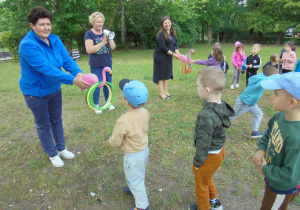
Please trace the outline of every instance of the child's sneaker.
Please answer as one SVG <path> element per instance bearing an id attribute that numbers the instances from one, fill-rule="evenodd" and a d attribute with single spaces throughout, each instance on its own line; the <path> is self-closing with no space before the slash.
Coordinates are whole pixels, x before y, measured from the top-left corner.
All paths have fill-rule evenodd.
<path id="1" fill-rule="evenodd" d="M 197 204 L 193 204 L 191 205 L 190 205 L 188 209 L 191 210 L 198 210 L 198 205 Z"/>
<path id="2" fill-rule="evenodd" d="M 133 195 L 129 187 L 125 187 L 124 190 L 125 193 L 129 195 Z"/>
<path id="3" fill-rule="evenodd" d="M 223 208 L 220 201 L 218 199 L 217 202 L 216 201 L 213 205 L 211 201 L 210 200 L 211 204 L 210 210 L 223 210 Z"/>
<path id="4" fill-rule="evenodd" d="M 262 132 L 256 131 L 252 131 L 251 138 L 261 138 L 263 134 Z"/>
<path id="5" fill-rule="evenodd" d="M 66 159 L 72 159 L 76 156 L 74 154 L 66 149 L 65 150 L 58 152 L 59 157 L 60 156 L 62 156 Z"/>
<path id="6" fill-rule="evenodd" d="M 149 206 L 145 209 L 140 208 L 134 207 L 136 208 L 131 208 L 131 210 L 149 210 Z"/>
<path id="7" fill-rule="evenodd" d="M 63 167 L 64 165 L 64 163 L 58 155 L 57 155 L 53 157 L 49 157 L 50 160 L 54 167 Z"/>
<path id="8" fill-rule="evenodd" d="M 239 86 L 238 82 L 235 87 L 238 88 Z"/>
<path id="9" fill-rule="evenodd" d="M 109 108 L 109 110 L 114 110 L 115 108 L 115 106 L 114 105 L 110 105 Z"/>
<path id="10" fill-rule="evenodd" d="M 234 85 L 230 85 L 230 89 L 234 89 Z"/>

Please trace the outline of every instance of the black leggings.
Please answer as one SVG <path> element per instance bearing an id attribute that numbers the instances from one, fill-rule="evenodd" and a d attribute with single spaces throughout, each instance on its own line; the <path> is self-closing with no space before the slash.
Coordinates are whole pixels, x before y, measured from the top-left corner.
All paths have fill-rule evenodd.
<path id="1" fill-rule="evenodd" d="M 282 74 L 292 72 L 292 70 L 282 69 Z"/>

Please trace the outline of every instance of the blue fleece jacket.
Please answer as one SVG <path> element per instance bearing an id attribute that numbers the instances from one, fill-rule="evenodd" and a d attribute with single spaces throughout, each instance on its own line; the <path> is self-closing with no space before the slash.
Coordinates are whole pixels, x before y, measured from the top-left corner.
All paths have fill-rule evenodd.
<path id="1" fill-rule="evenodd" d="M 51 33 L 48 38 L 51 44 L 49 45 L 35 34 L 33 30 L 30 30 L 20 43 L 19 48 L 21 75 L 19 82 L 20 88 L 23 93 L 27 95 L 42 97 L 56 92 L 61 89 L 61 83 L 68 84 L 73 84 L 74 79 L 77 74 L 82 72 L 77 64 L 70 56 L 59 37 Z M 61 69 L 62 67 L 71 74 L 67 73 Z"/>
<path id="2" fill-rule="evenodd" d="M 294 71 L 296 72 L 300 72 L 300 58 L 297 63 Z"/>
<path id="3" fill-rule="evenodd" d="M 242 94 L 238 97 L 241 101 L 250 106 L 252 106 L 256 105 L 262 95 L 264 91 L 264 90 L 261 86 L 261 81 L 274 79 L 280 76 L 278 75 L 274 75 L 267 77 L 262 73 L 260 73 L 260 74 L 252 76 L 249 78 L 247 87 L 245 89 Z"/>

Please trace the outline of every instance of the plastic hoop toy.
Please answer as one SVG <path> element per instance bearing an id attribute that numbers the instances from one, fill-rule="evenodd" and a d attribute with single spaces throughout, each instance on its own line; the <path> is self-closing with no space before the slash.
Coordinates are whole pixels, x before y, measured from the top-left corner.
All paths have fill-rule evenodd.
<path id="1" fill-rule="evenodd" d="M 187 74 L 191 72 L 192 70 L 192 64 L 189 64 L 189 62 L 191 59 L 191 52 L 194 53 L 194 51 L 192 48 L 185 56 L 180 54 L 179 57 L 180 60 L 184 62 L 183 66 L 182 67 L 182 72 L 183 74 Z M 188 64 L 188 68 L 187 70 L 187 66 Z"/>
<path id="2" fill-rule="evenodd" d="M 98 107 L 94 104 L 93 97 L 94 92 L 98 86 L 102 83 L 102 81 L 100 82 L 94 83 L 88 90 L 87 94 L 86 95 L 86 102 L 89 107 L 93 110 L 101 110 L 101 111 L 106 109 L 109 108 L 110 105 L 112 105 L 115 99 L 115 89 L 113 85 L 109 82 L 106 82 L 105 85 L 108 88 L 109 92 L 109 97 L 105 104 L 100 107 Z"/>

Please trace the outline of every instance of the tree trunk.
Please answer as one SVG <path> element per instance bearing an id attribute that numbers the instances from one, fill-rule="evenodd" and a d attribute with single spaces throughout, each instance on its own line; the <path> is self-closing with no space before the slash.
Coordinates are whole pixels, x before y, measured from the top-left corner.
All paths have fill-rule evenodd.
<path id="1" fill-rule="evenodd" d="M 204 22 L 202 22 L 201 28 L 202 26 L 201 31 L 201 43 L 204 43 Z"/>
<path id="2" fill-rule="evenodd" d="M 126 50 L 125 43 L 125 29 L 126 31 L 125 26 L 125 12 L 124 7 L 125 3 L 124 0 L 121 0 L 121 41 L 123 50 Z"/>
<path id="3" fill-rule="evenodd" d="M 282 36 L 282 32 L 277 32 L 276 43 L 276 44 L 280 44 L 281 36 Z"/>
<path id="4" fill-rule="evenodd" d="M 254 30 L 252 27 L 249 31 L 249 34 L 248 43 L 251 44 L 253 43 L 254 34 Z"/>
<path id="5" fill-rule="evenodd" d="M 226 32 L 224 32 L 223 37 L 223 42 L 225 42 L 225 38 Z"/>
<path id="6" fill-rule="evenodd" d="M 207 27 L 208 33 L 207 31 L 208 35 L 208 44 L 211 44 L 212 36 L 212 28 L 210 24 L 208 23 L 207 22 Z"/>
<path id="7" fill-rule="evenodd" d="M 219 32 L 217 35 L 217 42 L 219 42 Z"/>
<path id="8" fill-rule="evenodd" d="M 119 5 L 121 2 L 121 0 L 118 0 L 116 3 L 116 5 L 114 9 L 114 12 L 111 18 L 108 26 L 107 29 L 110 30 L 112 26 L 118 11 Z"/>

